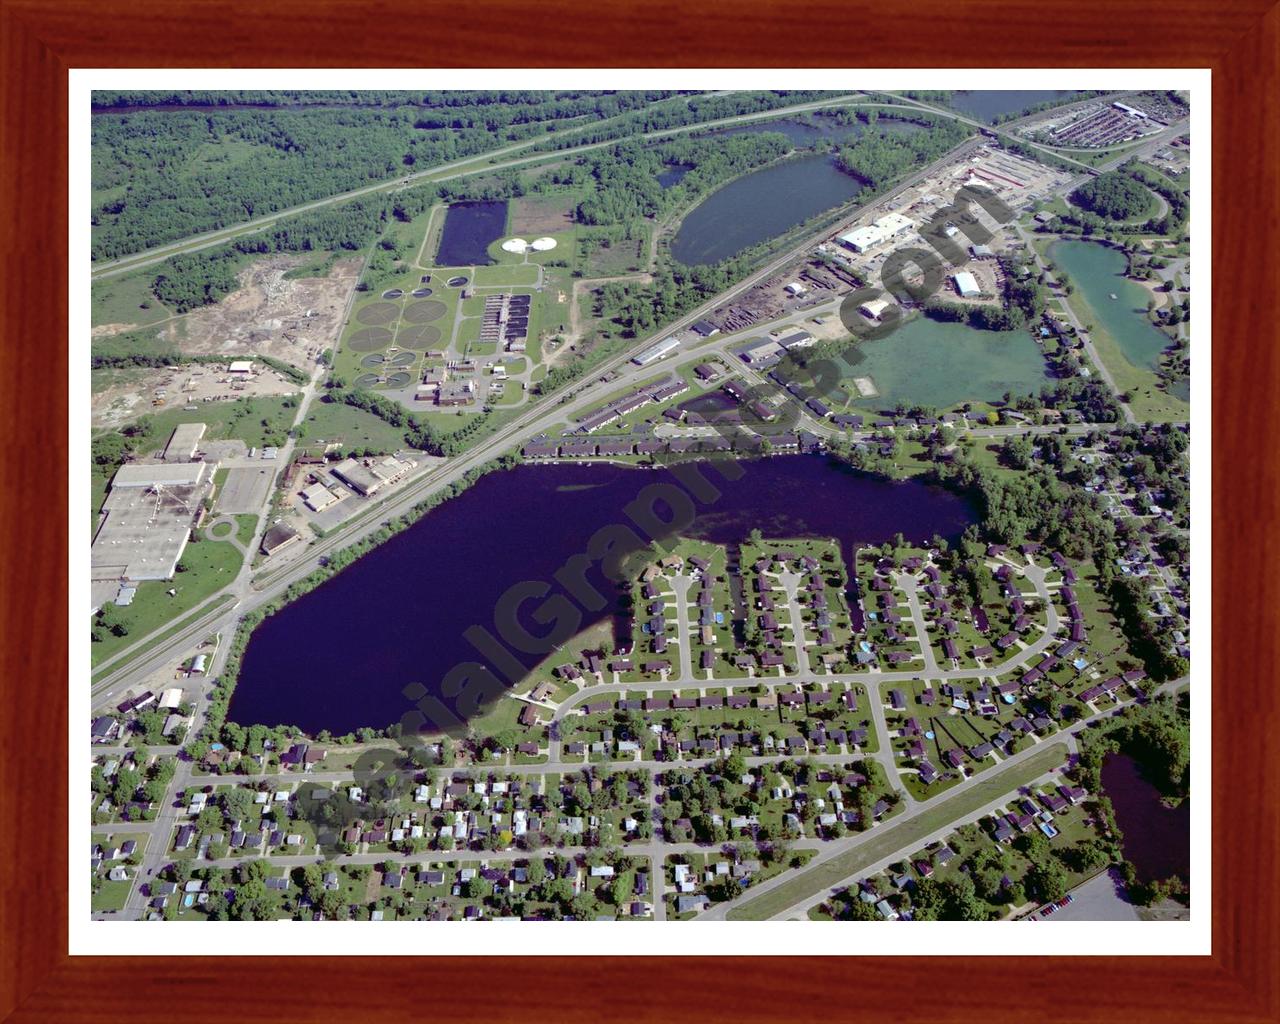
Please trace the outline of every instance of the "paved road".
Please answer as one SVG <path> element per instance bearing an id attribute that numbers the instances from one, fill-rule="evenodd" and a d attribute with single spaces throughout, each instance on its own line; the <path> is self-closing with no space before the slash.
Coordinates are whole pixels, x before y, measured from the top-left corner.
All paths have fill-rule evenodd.
<path id="1" fill-rule="evenodd" d="M 364 513 L 357 513 L 358 525 L 349 525 L 305 549 L 305 557 L 296 558 L 280 571 L 265 570 L 256 582 L 255 592 L 242 596 L 233 607 L 195 621 L 120 671 L 98 681 L 100 690 L 114 695 L 145 679 L 213 629 L 231 630 L 241 616 L 278 598 L 290 585 L 320 567 L 327 555 L 381 529 L 383 524 L 407 512 L 427 496 L 460 480 L 470 471 L 501 455 L 520 439 L 548 429 L 600 404 L 599 380 L 608 377 L 608 393 L 652 376 L 657 368 L 630 365 L 632 354 L 652 343 L 652 337 L 637 343 L 600 365 L 593 379 L 576 383 L 550 399 L 537 403 L 465 454 L 415 474 L 408 483 L 386 497 L 369 502 Z M 721 306 L 750 290 L 805 254 L 817 242 L 841 227 L 827 227 L 809 236 L 756 271 L 664 329 L 666 335 L 679 333 Z M 977 143 L 968 140 L 931 165 L 900 182 L 891 192 L 874 198 L 869 205 L 881 204 Z M 864 206 L 856 203 L 849 205 L 841 224 L 848 224 L 861 215 Z M 132 645 L 116 657 L 124 658 L 138 645 Z"/>
<path id="2" fill-rule="evenodd" d="M 102 661 L 93 671 L 94 675 L 104 672 L 114 664 L 129 661 L 124 667 L 101 677 L 91 684 L 96 707 L 105 706 L 131 686 L 165 665 L 195 640 L 220 629 L 227 629 L 251 590 L 254 573 L 253 556 L 259 550 L 262 538 L 269 526 L 268 514 L 274 503 L 275 491 L 274 486 L 268 492 L 258 513 L 258 521 L 254 534 L 246 546 L 248 554 L 234 582 L 229 586 L 211 595 L 185 614 L 191 616 L 206 607 L 211 609 L 167 641 L 160 644 L 142 661 L 133 661 L 131 652 L 152 642 L 172 628 L 173 622 L 167 622 L 140 638 L 137 643 Z M 288 466 L 297 443 L 292 433 L 303 422 L 328 370 L 326 365 L 316 364 L 298 399 L 297 409 L 286 444 L 278 451 L 277 466 Z M 357 294 L 354 283 L 348 295 L 341 320 L 346 321 Z M 354 281 L 358 283 L 372 253 L 370 248 Z M 228 610 L 221 607 L 228 593 L 238 599 Z M 142 664 L 149 666 L 145 673 L 139 674 L 137 667 Z"/>
<path id="3" fill-rule="evenodd" d="M 827 901 L 832 894 L 853 884 L 858 880 L 872 876 L 913 853 L 945 839 L 963 825 L 977 821 L 1008 804 L 1016 791 L 1012 790 L 990 801 L 970 814 L 960 816 L 918 839 L 867 865 L 838 884 L 826 888 L 816 896 L 800 902 L 773 916 L 768 920 L 807 920 L 810 911 Z M 1057 772 L 1051 771 L 1043 774 L 1025 785 L 1031 787 L 1037 787 L 1054 780 Z M 892 819 L 887 825 L 896 824 L 899 819 Z M 754 893 L 759 896 L 761 888 Z"/>
<path id="4" fill-rule="evenodd" d="M 1117 387 L 1110 371 L 1099 355 L 1088 332 L 1076 315 L 1062 288 L 1062 284 L 1057 275 L 1049 270 L 1046 263 L 1032 244 L 1031 236 L 1020 223 L 1014 223 L 1014 229 L 1029 250 L 1037 267 L 1045 276 L 1048 284 L 1055 297 L 1059 298 L 1064 317 L 1075 330 L 1094 369 L 1116 398 L 1126 422 L 1135 423 L 1135 415 Z"/>
<path id="5" fill-rule="evenodd" d="M 998 767 L 971 777 L 932 800 L 917 806 L 866 833 L 860 833 L 825 844 L 820 853 L 799 872 L 788 872 L 753 887 L 740 898 L 714 906 L 695 920 L 725 920 L 730 911 L 810 871 L 848 849 L 875 836 L 878 829 L 895 826 L 932 810 L 947 800 L 997 773 L 1022 762 L 1056 742 L 1064 742 L 1072 754 L 1078 751 L 1077 735 L 1092 724 L 1114 714 L 1114 707 L 1085 717 L 1073 724 L 1071 730 L 1056 733 L 1003 760 Z M 959 826 L 1007 802 L 1011 790 L 972 814 L 953 819 L 923 839 L 914 839 L 877 863 L 881 867 L 900 859 L 928 844 L 946 837 Z M 864 868 L 830 886 L 823 886 L 817 894 L 803 899 L 774 915 L 773 919 L 805 915 L 810 908 L 822 902 L 832 891 L 846 887 L 874 872 L 873 868 Z M 1155 693 L 1171 693 L 1189 684 L 1189 677 L 1182 677 L 1159 686 Z"/>
<path id="6" fill-rule="evenodd" d="M 262 230 L 286 218 L 371 194 L 395 191 L 429 180 L 444 181 L 452 178 L 499 171 L 542 161 L 555 161 L 617 144 L 618 138 L 496 162 L 493 158 L 535 146 L 545 140 L 545 136 L 537 136 L 493 150 L 359 188 L 338 193 L 243 222 L 228 228 L 198 234 L 95 265 L 91 274 L 95 279 L 115 276 L 162 261 L 177 253 L 194 251 Z M 848 105 L 861 94 L 841 94 L 822 101 L 802 104 L 644 133 L 634 137 L 649 140 L 759 120 L 768 120 L 831 106 Z M 600 127 L 617 117 L 563 130 L 558 137 Z"/>
<path id="7" fill-rule="evenodd" d="M 911 806 L 903 813 L 878 824 L 874 828 L 825 843 L 817 856 L 797 872 L 786 872 L 751 888 L 742 897 L 715 905 L 699 916 L 697 920 L 726 920 L 730 911 L 747 904 L 778 887 L 800 879 L 838 856 L 882 835 L 884 830 L 896 828 L 904 823 L 933 812 L 948 801 L 1011 770 L 1056 743 L 1067 742 L 1071 750 L 1075 740 L 1063 734 L 1055 734 L 1005 758 L 998 766 L 969 777 L 935 799 Z M 905 846 L 894 851 L 891 861 L 920 848 L 925 840 L 913 839 Z M 791 916 L 794 907 L 813 905 L 814 900 L 807 897 L 804 901 L 787 908 L 782 915 Z M 953 822 L 949 821 L 937 831 L 945 836 L 955 829 Z M 843 881 L 834 887 L 822 887 L 821 893 L 824 897 L 830 888 L 838 888 L 848 883 Z M 861 878 L 866 872 L 861 870 L 853 878 Z M 1007 792 L 1000 803 L 1009 798 Z"/>

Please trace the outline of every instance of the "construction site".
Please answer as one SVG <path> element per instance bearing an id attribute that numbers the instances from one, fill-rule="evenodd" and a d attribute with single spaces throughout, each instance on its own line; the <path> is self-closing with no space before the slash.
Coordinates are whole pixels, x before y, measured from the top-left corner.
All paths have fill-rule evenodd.
<path id="1" fill-rule="evenodd" d="M 207 402 L 228 401 L 240 398 L 277 397 L 299 393 L 299 385 L 265 364 L 253 361 L 248 372 L 230 373 L 231 360 L 224 364 L 208 363 L 191 363 L 159 368 L 129 367 L 96 371 L 91 406 L 91 421 L 94 428 L 116 429 L 148 413 L 177 408 L 190 411 Z"/>
<path id="2" fill-rule="evenodd" d="M 239 275 L 241 286 L 218 303 L 200 308 L 163 324 L 156 335 L 181 354 L 233 356 L 259 354 L 275 358 L 308 370 L 324 349 L 331 346 L 342 325 L 347 302 L 359 270 L 359 258 L 338 259 L 324 277 L 286 277 L 289 272 L 304 264 L 304 256 L 276 255 L 255 261 Z"/>

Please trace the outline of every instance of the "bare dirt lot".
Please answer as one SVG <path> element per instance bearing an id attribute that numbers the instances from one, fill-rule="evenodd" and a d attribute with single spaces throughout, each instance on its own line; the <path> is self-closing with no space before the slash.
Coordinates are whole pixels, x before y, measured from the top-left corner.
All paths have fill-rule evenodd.
<path id="1" fill-rule="evenodd" d="M 542 235 L 566 230 L 573 225 L 572 211 L 569 200 L 561 196 L 527 196 L 514 199 L 511 216 L 511 234 L 516 235 Z"/>
<path id="2" fill-rule="evenodd" d="M 215 305 L 195 310 L 186 316 L 164 323 L 160 335 L 184 353 L 234 356 L 258 353 L 283 360 L 308 369 L 322 350 L 335 344 L 341 328 L 341 319 L 361 264 L 358 256 L 337 260 L 326 277 L 287 279 L 284 273 L 304 263 L 305 256 L 275 255 L 256 262 L 240 274 L 241 287 Z"/>
<path id="3" fill-rule="evenodd" d="M 300 390 L 298 385 L 260 363 L 255 365 L 253 374 L 247 380 L 231 381 L 224 366 L 201 364 L 185 364 L 175 371 L 164 368 L 109 368 L 93 370 L 91 421 L 93 428 L 117 428 L 147 413 L 204 402 L 294 394 Z M 157 407 L 152 403 L 162 397 L 165 403 Z"/>

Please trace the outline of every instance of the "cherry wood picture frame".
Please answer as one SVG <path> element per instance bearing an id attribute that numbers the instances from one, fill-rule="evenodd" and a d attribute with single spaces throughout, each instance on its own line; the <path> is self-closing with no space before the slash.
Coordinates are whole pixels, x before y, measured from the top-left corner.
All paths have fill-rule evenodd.
<path id="1" fill-rule="evenodd" d="M 1280 491 L 1272 430 L 1279 366 L 1275 320 L 1280 177 L 1280 8 L 1262 0 L 1033 3 L 1028 0 L 930 0 L 884 5 L 808 0 L 778 5 L 550 0 L 533 9 L 510 1 L 395 7 L 365 2 L 276 0 L 270 3 L 133 0 L 0 0 L 0 64 L 4 78 L 0 140 L 0 232 L 5 256 L 0 351 L 3 584 L 0 588 L 0 1019 L 7 1021 L 401 1021 L 425 1014 L 456 1021 L 922 1020 L 1245 1022 L 1280 1020 L 1280 971 L 1276 785 L 1277 507 Z M 67 638 L 67 359 L 86 359 L 85 338 L 67 339 L 67 74 L 75 67 L 448 67 L 498 67 L 1209 67 L 1213 74 L 1214 465 L 1213 478 L 1213 950 L 1208 957 L 991 958 L 976 943 L 928 966 L 916 958 L 810 957 L 761 962 L 751 958 L 397 957 L 70 957 L 67 950 L 68 685 Z M 761 957 L 786 952 L 788 926 L 781 926 Z"/>

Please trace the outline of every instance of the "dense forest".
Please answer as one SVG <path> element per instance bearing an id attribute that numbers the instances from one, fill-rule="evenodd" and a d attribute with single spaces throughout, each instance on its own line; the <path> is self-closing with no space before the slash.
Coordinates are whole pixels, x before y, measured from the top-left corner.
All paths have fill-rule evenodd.
<path id="1" fill-rule="evenodd" d="M 600 117 L 608 117 L 676 95 L 675 91 L 639 91 L 585 90 L 578 91 L 496 90 L 449 90 L 445 91 L 395 90 L 196 90 L 173 91 L 152 90 L 96 90 L 92 99 L 94 109 L 104 111 L 112 108 L 157 106 L 226 107 L 253 106 L 266 108 L 285 107 L 389 107 L 414 106 L 430 108 L 491 107 L 523 108 L 522 117 L 534 120 L 548 120 L 548 114 L 530 114 L 539 108 L 556 109 L 555 117 L 571 117 L 589 114 Z"/>
<path id="2" fill-rule="evenodd" d="M 923 114 L 911 120 L 921 123 L 929 122 L 929 130 L 905 135 L 882 129 L 867 132 L 850 144 L 840 147 L 837 153 L 837 162 L 842 169 L 877 189 L 883 188 L 908 172 L 922 167 L 962 142 L 971 133 L 968 128 L 952 119 Z"/>
<path id="3" fill-rule="evenodd" d="M 173 256 L 161 263 L 152 284 L 152 290 L 156 297 L 180 313 L 217 301 L 236 288 L 236 276 L 249 256 L 278 252 L 351 251 L 363 249 L 373 242 L 385 217 L 383 199 L 376 197 L 366 197 L 290 218 L 267 230 L 215 247 Z"/>
<path id="4" fill-rule="evenodd" d="M 585 131 L 575 132 L 572 138 L 554 138 L 538 144 L 534 150 L 554 150 L 582 144 L 629 138 L 639 133 L 654 132 L 684 127 L 817 101 L 831 94 L 820 90 L 798 91 L 778 90 L 717 95 L 706 94 L 669 100 L 622 116 L 607 124 L 603 123 Z"/>
<path id="5" fill-rule="evenodd" d="M 793 148 L 789 140 L 780 133 L 767 132 L 749 135 L 684 137 L 660 144 L 629 142 L 591 153 L 571 165 L 538 180 L 541 189 L 576 188 L 589 183 L 591 192 L 576 207 L 575 218 L 579 223 L 595 226 L 626 223 L 644 217 L 654 217 L 685 204 L 692 197 L 710 190 L 725 181 L 784 156 Z M 692 168 L 677 186 L 663 190 L 657 176 L 671 165 L 684 165 Z"/>
<path id="6" fill-rule="evenodd" d="M 497 103 L 498 93 L 482 101 L 434 106 L 248 109 L 167 112 L 149 111 L 93 118 L 92 175 L 94 194 L 92 258 L 111 259 L 200 232 L 222 228 L 324 196 L 391 179 L 399 173 L 475 155 L 576 122 L 590 124 L 667 93 L 602 96 L 532 94 L 528 103 Z"/>
<path id="7" fill-rule="evenodd" d="M 1115 221 L 1132 221 L 1146 215 L 1152 204 L 1150 192 L 1127 174 L 1117 171 L 1097 175 L 1076 188 L 1070 197 L 1073 203 L 1094 214 Z"/>
<path id="8" fill-rule="evenodd" d="M 685 96 L 663 91 L 611 93 L 381 93 L 379 103 L 351 103 L 348 93 L 232 93 L 221 110 L 197 109 L 223 94 L 101 93 L 98 101 L 118 106 L 136 102 L 189 105 L 189 111 L 144 110 L 93 118 L 92 175 L 94 193 L 92 255 L 95 260 L 111 259 L 204 231 L 215 230 L 325 196 L 394 178 L 398 174 L 480 154 L 502 145 L 557 133 L 524 151 L 548 151 L 769 110 L 818 98 L 822 93 L 785 91 Z M 411 103 L 388 105 L 401 96 Z M 339 105 L 325 105 L 326 95 Z"/>

